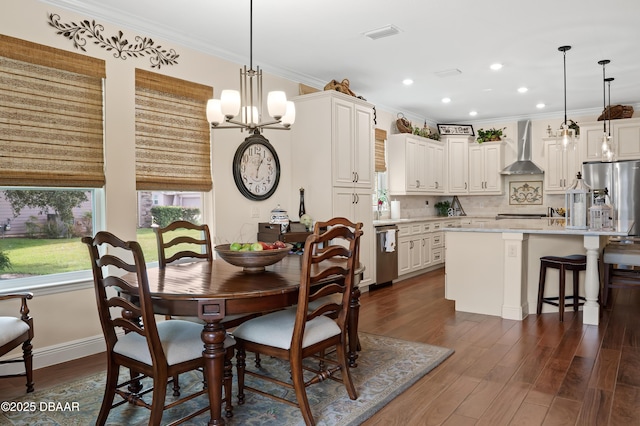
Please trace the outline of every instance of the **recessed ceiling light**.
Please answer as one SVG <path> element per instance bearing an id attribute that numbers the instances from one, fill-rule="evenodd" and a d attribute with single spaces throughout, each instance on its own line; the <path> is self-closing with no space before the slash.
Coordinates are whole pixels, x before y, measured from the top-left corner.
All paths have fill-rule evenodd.
<path id="1" fill-rule="evenodd" d="M 536 108 L 540 109 L 545 108 L 546 105 L 543 103 L 538 103 L 536 106 Z"/>
<path id="2" fill-rule="evenodd" d="M 451 99 L 447 97 L 443 98 L 442 101 L 443 103 L 447 103 L 451 102 Z"/>
<path id="3" fill-rule="evenodd" d="M 411 79 L 408 78 L 403 80 L 403 84 L 407 86 L 412 85 L 414 81 Z"/>
<path id="4" fill-rule="evenodd" d="M 478 114 L 477 111 L 472 111 L 468 114 L 471 116 L 476 116 Z"/>
<path id="5" fill-rule="evenodd" d="M 525 93 L 529 90 L 528 89 L 527 87 L 521 87 L 516 90 L 520 93 Z"/>
<path id="6" fill-rule="evenodd" d="M 495 70 L 500 70 L 503 66 L 503 65 L 499 63 L 495 63 L 490 66 L 490 69 Z"/>

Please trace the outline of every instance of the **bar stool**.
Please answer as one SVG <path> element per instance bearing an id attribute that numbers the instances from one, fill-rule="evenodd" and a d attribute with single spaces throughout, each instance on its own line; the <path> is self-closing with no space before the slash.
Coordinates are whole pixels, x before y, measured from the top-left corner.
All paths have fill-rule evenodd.
<path id="1" fill-rule="evenodd" d="M 559 307 L 559 320 L 563 323 L 563 318 L 565 306 L 573 306 L 574 311 L 577 311 L 579 306 L 584 305 L 585 298 L 579 295 L 579 271 L 586 271 L 586 255 L 570 255 L 568 256 L 544 256 L 540 258 L 540 272 L 539 287 L 537 309 L 537 315 L 541 314 L 543 302 Z M 544 297 L 546 274 L 547 268 L 559 269 L 559 297 Z M 573 294 L 569 296 L 565 296 L 565 279 L 566 271 L 573 271 Z M 565 303 L 566 299 L 572 299 L 572 303 Z"/>

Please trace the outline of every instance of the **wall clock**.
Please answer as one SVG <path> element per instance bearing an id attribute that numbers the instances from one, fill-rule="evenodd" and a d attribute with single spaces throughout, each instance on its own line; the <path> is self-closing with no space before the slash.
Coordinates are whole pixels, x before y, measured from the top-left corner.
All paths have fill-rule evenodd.
<path id="1" fill-rule="evenodd" d="M 265 200 L 272 196 L 278 186 L 280 175 L 280 161 L 274 148 L 265 137 L 259 134 L 253 134 L 245 139 L 245 140 L 238 148 L 235 154 L 233 162 L 233 174 L 235 183 L 241 193 L 247 198 L 251 200 Z"/>

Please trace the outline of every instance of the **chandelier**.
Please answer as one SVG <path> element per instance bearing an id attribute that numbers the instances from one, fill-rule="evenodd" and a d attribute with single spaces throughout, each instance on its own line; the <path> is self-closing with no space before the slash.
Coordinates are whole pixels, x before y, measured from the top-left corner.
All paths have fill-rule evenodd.
<path id="1" fill-rule="evenodd" d="M 601 147 L 601 155 L 602 161 L 612 161 L 614 157 L 613 141 L 611 136 L 610 119 L 608 123 L 609 129 L 607 133 L 607 117 L 604 116 L 605 112 L 608 112 L 610 118 L 610 109 L 607 110 L 606 103 L 606 84 L 609 83 L 609 105 L 610 103 L 610 83 L 614 78 L 606 78 L 605 69 L 605 65 L 610 63 L 610 60 L 602 60 L 597 63 L 602 65 L 603 71 L 603 132 Z"/>
<path id="2" fill-rule="evenodd" d="M 287 101 L 285 91 L 272 91 L 267 94 L 267 108 L 270 118 L 264 121 L 263 109 L 262 70 L 257 66 L 253 68 L 252 48 L 253 34 L 253 1 L 250 0 L 250 58 L 249 67 L 245 66 L 240 69 L 240 91 L 234 90 L 222 90 L 220 99 L 210 99 L 207 104 L 206 115 L 213 129 L 221 129 L 238 128 L 242 131 L 247 130 L 252 133 L 259 134 L 262 129 L 272 129 L 289 130 L 295 119 L 295 104 L 291 101 Z"/>
<path id="3" fill-rule="evenodd" d="M 566 51 L 570 50 L 572 46 L 562 46 L 557 49 L 563 53 L 564 69 L 564 121 L 560 128 L 556 134 L 556 138 L 557 148 L 564 150 L 571 149 L 575 149 L 575 143 L 574 130 L 568 127 L 567 122 L 566 90 Z"/>

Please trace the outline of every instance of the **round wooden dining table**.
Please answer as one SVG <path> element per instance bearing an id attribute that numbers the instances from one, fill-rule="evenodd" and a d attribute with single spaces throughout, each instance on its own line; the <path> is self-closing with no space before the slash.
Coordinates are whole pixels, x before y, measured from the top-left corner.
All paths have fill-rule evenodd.
<path id="1" fill-rule="evenodd" d="M 208 425 L 221 425 L 225 423 L 222 414 L 222 386 L 225 352 L 223 345 L 227 331 L 221 321 L 228 315 L 257 313 L 280 309 L 293 305 L 297 303 L 302 267 L 302 255 L 289 255 L 281 261 L 265 268 L 265 271 L 254 273 L 244 272 L 242 268 L 231 265 L 221 259 L 207 261 L 168 265 L 164 269 L 152 268 L 147 270 L 150 291 L 154 304 L 154 311 L 158 314 L 177 316 L 197 316 L 205 322 L 202 335 L 204 346 L 203 353 L 211 416 Z M 357 326 L 360 293 L 357 284 L 364 268 L 360 264 L 355 272 L 354 290 L 352 291 L 348 321 L 349 362 L 352 367 L 357 366 Z M 313 268 L 325 268 L 331 265 L 327 262 L 322 262 Z"/>

